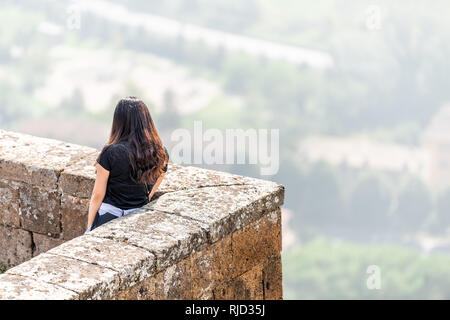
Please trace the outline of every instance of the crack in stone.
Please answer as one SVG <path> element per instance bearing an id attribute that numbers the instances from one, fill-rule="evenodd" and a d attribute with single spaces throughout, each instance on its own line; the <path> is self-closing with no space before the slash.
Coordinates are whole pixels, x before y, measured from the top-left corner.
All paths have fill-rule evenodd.
<path id="1" fill-rule="evenodd" d="M 263 299 L 261 300 L 266 300 L 265 297 L 265 282 L 264 280 L 265 276 L 263 271 L 262 280 L 261 278 L 262 286 L 262 291 Z"/>
<path id="2" fill-rule="evenodd" d="M 36 244 L 35 244 L 33 232 L 29 231 L 28 232 L 30 233 L 31 241 L 31 255 L 33 258 L 36 250 Z"/>
<path id="3" fill-rule="evenodd" d="M 56 253 L 47 252 L 47 254 L 59 257 L 62 257 L 77 261 L 86 263 L 110 270 L 116 273 L 118 277 L 119 281 L 119 286 L 116 291 L 119 291 L 122 283 L 124 283 L 125 278 L 121 275 L 121 270 L 117 270 L 113 268 L 106 266 L 90 261 L 85 260 L 78 258 L 65 255 Z M 129 286 L 125 286 L 124 290 L 125 289 L 130 287 Z M 82 293 L 76 292 L 80 295 Z M 140 247 L 134 246 L 135 247 L 139 248 Z M 99 238 L 101 237 L 96 237 Z M 155 259 L 156 261 L 156 256 Z M 156 265 L 155 268 L 156 270 Z"/>
<path id="4" fill-rule="evenodd" d="M 147 248 L 128 242 L 125 240 L 118 239 L 114 238 L 111 236 L 105 236 L 89 235 L 89 236 L 101 239 L 106 239 L 121 243 L 125 243 L 126 244 L 146 251 L 147 252 L 151 253 L 154 257 L 155 259 L 155 264 L 154 262 L 155 268 L 155 273 L 159 272 L 161 270 L 157 270 L 158 268 L 158 263 L 160 259 L 158 259 L 156 252 Z M 174 240 L 177 240 L 173 238 L 171 238 Z"/>
<path id="5" fill-rule="evenodd" d="M 205 224 L 205 222 L 192 217 L 186 216 L 184 216 L 178 213 L 167 211 L 159 209 L 155 209 L 149 208 L 149 209 L 154 211 L 155 212 L 159 212 L 164 213 L 170 215 L 174 215 L 179 217 L 193 222 L 197 222 L 203 224 Z M 198 226 L 199 228 L 207 233 L 208 239 L 208 243 L 210 243 L 209 240 L 209 230 L 208 230 L 201 226 Z M 170 234 L 169 237 L 171 237 Z"/>
<path id="6" fill-rule="evenodd" d="M 90 261 L 85 260 L 78 258 L 73 257 L 62 254 L 49 252 L 45 252 L 48 254 L 55 256 L 59 256 L 83 262 L 90 264 L 99 266 L 100 267 L 105 268 L 118 273 L 119 275 L 120 280 L 123 280 L 120 276 L 120 271 L 122 270 L 117 270 L 113 268 L 101 265 L 97 263 Z M 89 235 L 90 237 L 94 237 L 100 239 L 106 239 L 111 240 L 115 242 L 122 243 L 144 250 L 147 252 L 149 252 L 156 258 L 155 254 L 149 250 L 139 246 L 137 246 L 127 242 L 115 239 L 104 237 L 97 236 L 93 235 Z M 154 264 L 156 268 L 156 266 L 154 263 L 153 266 Z"/>
<path id="7" fill-rule="evenodd" d="M 233 270 L 234 262 L 234 258 L 233 243 L 234 239 L 233 241 L 233 233 L 231 233 L 230 236 L 230 245 L 231 261 L 231 266 Z M 234 270 L 231 271 L 234 273 Z"/>
<path id="8" fill-rule="evenodd" d="M 160 192 L 161 194 L 156 197 L 155 199 L 150 202 L 151 203 L 155 201 L 160 197 L 163 195 L 171 193 L 174 193 L 182 191 L 187 191 L 205 188 L 212 187 L 210 188 L 217 187 L 237 186 L 254 186 L 253 184 L 243 183 L 237 183 L 235 184 L 225 184 L 207 185 L 203 185 L 191 187 L 188 187 L 175 190 L 163 191 L 156 191 L 156 193 Z"/>
<path id="9" fill-rule="evenodd" d="M 69 256 L 62 254 L 54 253 L 50 252 L 46 252 L 46 254 L 58 257 L 61 257 L 77 261 L 87 263 L 89 264 L 98 266 L 102 268 L 108 269 L 115 272 L 119 273 L 121 271 L 105 266 L 104 266 L 94 262 L 88 261 L 78 258 Z"/>
<path id="10" fill-rule="evenodd" d="M 55 253 L 47 252 L 45 253 L 47 254 L 56 257 L 62 257 L 68 259 L 85 263 L 98 266 L 98 267 L 110 270 L 117 274 L 117 275 L 119 279 L 119 283 L 123 280 L 120 275 L 120 271 L 113 269 L 109 267 L 103 266 L 93 262 L 87 261 L 77 258 Z M 82 293 L 65 287 L 56 283 L 44 281 L 40 280 L 42 279 L 36 279 L 39 281 L 40 281 L 60 287 L 70 291 L 74 292 L 80 296 Z M 17 275 L 26 277 L 35 280 L 36 278 L 26 276 L 19 274 L 15 274 Z M 11 273 L 14 274 L 16 273 Z"/>
<path id="11" fill-rule="evenodd" d="M 64 171 L 64 169 L 63 169 L 57 172 L 56 190 L 59 198 L 59 209 L 58 207 L 59 215 L 59 230 L 60 234 L 63 233 L 62 222 L 63 219 L 62 214 L 62 200 L 63 196 L 62 192 L 59 192 L 60 188 L 60 186 L 59 185 L 61 176 Z"/>
<path id="12" fill-rule="evenodd" d="M 153 276 L 158 273 L 167 269 L 171 265 L 160 268 L 160 263 L 163 259 L 159 258 L 157 252 L 154 251 L 149 249 L 124 240 L 118 239 L 111 236 L 104 236 L 90 235 L 88 236 L 95 237 L 101 239 L 108 239 L 117 242 L 124 243 L 131 246 L 144 250 L 150 253 L 154 256 L 155 260 L 154 267 L 155 267 L 155 271 L 153 272 Z M 191 252 L 190 252 L 186 255 L 181 255 L 172 261 L 174 265 L 175 264 L 184 259 L 194 252 L 195 251 Z M 180 240 L 177 239 L 169 235 L 167 235 L 170 239 L 174 241 L 178 244 Z M 171 247 L 166 251 L 169 252 L 173 248 L 178 246 L 176 245 Z M 170 255 L 166 258 L 170 259 Z"/>

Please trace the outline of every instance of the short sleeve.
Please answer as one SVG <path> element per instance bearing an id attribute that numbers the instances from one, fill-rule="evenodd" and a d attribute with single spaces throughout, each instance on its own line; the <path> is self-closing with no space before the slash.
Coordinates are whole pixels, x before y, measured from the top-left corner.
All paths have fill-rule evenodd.
<path id="1" fill-rule="evenodd" d="M 167 156 L 167 159 L 169 159 L 169 154 L 166 147 L 164 147 L 165 152 Z M 164 172 L 167 172 L 168 168 L 168 162 L 163 169 Z"/>
<path id="2" fill-rule="evenodd" d="M 99 158 L 98 163 L 105 169 L 109 171 L 111 171 L 111 167 L 110 146 L 108 146 L 101 154 Z"/>

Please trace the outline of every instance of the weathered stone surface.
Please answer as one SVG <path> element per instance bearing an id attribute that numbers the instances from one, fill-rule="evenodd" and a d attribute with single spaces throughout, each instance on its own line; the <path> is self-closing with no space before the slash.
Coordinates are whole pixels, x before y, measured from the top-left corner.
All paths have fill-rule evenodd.
<path id="1" fill-rule="evenodd" d="M 96 150 L 89 148 L 67 143 L 51 139 L 42 138 L 0 130 L 0 175 L 2 178 L 25 182 L 25 183 L 50 188 L 56 188 L 59 175 L 68 163 L 77 159 L 87 149 Z"/>
<path id="2" fill-rule="evenodd" d="M 232 278 L 233 274 L 232 265 L 233 256 L 232 258 L 231 235 L 229 235 L 224 238 L 216 242 L 204 249 L 191 255 L 191 263 L 193 267 L 191 271 L 193 295 L 194 299 L 213 299 L 213 288 Z"/>
<path id="3" fill-rule="evenodd" d="M 116 295 L 119 287 L 119 277 L 117 272 L 107 268 L 77 260 L 51 254 L 47 252 L 33 258 L 26 262 L 8 270 L 5 274 L 14 274 L 57 285 L 64 288 L 75 292 L 79 294 L 80 299 L 106 299 Z"/>
<path id="4" fill-rule="evenodd" d="M 281 210 L 278 209 L 265 215 L 258 220 L 246 226 L 232 234 L 232 245 L 233 255 L 232 268 L 235 276 L 244 272 L 256 264 L 261 263 L 267 257 L 279 253 L 281 250 Z"/>
<path id="5" fill-rule="evenodd" d="M 0 158 L 0 175 L 4 178 L 12 180 L 17 180 L 28 184 L 32 184 L 50 188 L 55 188 L 61 168 L 58 172 L 53 169 L 37 167 L 38 163 L 34 166 L 28 166 L 13 159 L 7 160 L 9 159 Z"/>
<path id="6" fill-rule="evenodd" d="M 84 234 L 87 224 L 88 213 L 89 207 L 89 200 L 75 197 L 69 195 L 63 194 L 61 202 L 61 211 L 62 239 L 69 240 Z"/>
<path id="7" fill-rule="evenodd" d="M 283 195 L 284 190 L 281 186 L 269 184 L 270 185 L 235 185 L 216 187 L 205 187 L 197 189 L 191 189 L 168 193 L 161 196 L 155 201 L 151 202 L 147 207 L 157 210 L 173 213 L 208 224 L 208 234 L 212 242 L 216 241 L 247 224 L 256 220 L 264 214 L 278 208 Z"/>
<path id="8" fill-rule="evenodd" d="M 213 289 L 214 294 L 214 298 L 220 300 L 226 299 L 227 300 L 263 300 L 262 272 L 262 265 L 258 264 L 251 269 L 245 273 L 236 278 L 229 281 Z"/>
<path id="9" fill-rule="evenodd" d="M 250 270 L 240 276 L 235 282 L 236 285 L 234 286 L 235 292 L 235 299 L 252 300 L 263 300 L 262 271 L 262 264 L 257 265 Z"/>
<path id="10" fill-rule="evenodd" d="M 157 198 L 163 194 L 168 192 L 172 192 L 181 189 L 181 186 L 176 187 L 175 185 L 170 183 L 170 182 L 174 177 L 178 177 L 173 173 L 178 170 L 185 168 L 186 167 L 182 166 L 168 162 L 168 169 L 164 178 L 162 182 L 156 191 L 153 197 L 153 199 Z"/>
<path id="11" fill-rule="evenodd" d="M 271 256 L 267 258 L 262 271 L 264 294 L 264 298 L 267 300 L 281 300 L 283 297 L 282 274 L 282 265 L 281 254 L 276 254 L 278 255 Z"/>
<path id="12" fill-rule="evenodd" d="M 192 267 L 190 258 L 188 257 L 156 274 L 155 289 L 155 299 L 162 300 L 171 300 L 180 299 L 189 300 L 193 298 L 192 289 L 192 282 L 191 271 Z"/>
<path id="13" fill-rule="evenodd" d="M 74 292 L 55 285 L 17 275 L 7 273 L 0 275 L 0 300 L 75 300 L 79 298 L 78 294 Z"/>
<path id="14" fill-rule="evenodd" d="M 185 167 L 177 164 L 175 164 L 170 162 L 170 160 L 169 158 L 168 169 L 167 173 L 176 171 L 177 170 L 184 168 Z"/>
<path id="15" fill-rule="evenodd" d="M 111 298 L 114 300 L 156 300 L 155 295 L 156 277 L 150 277 L 136 284 L 132 287 L 122 290 L 114 297 Z"/>
<path id="16" fill-rule="evenodd" d="M 84 235 L 67 242 L 49 251 L 49 253 L 63 256 L 94 264 L 114 270 L 118 272 L 120 279 L 120 289 L 134 286 L 138 282 L 142 281 L 154 275 L 155 271 L 155 258 L 153 254 L 143 249 L 121 242 L 108 239 L 95 237 L 88 235 Z"/>
<path id="17" fill-rule="evenodd" d="M 33 233 L 32 236 L 35 247 L 33 254 L 33 256 L 36 256 L 49 250 L 57 246 L 61 245 L 64 241 L 63 239 L 51 237 L 46 235 L 42 235 L 37 233 Z"/>
<path id="18" fill-rule="evenodd" d="M 204 228 L 207 226 L 198 222 L 183 218 L 176 215 L 151 210 L 144 208 L 125 216 L 114 220 L 91 231 L 91 235 L 121 241 L 143 248 L 152 252 L 157 257 L 157 268 L 163 268 L 169 266 L 174 262 L 187 256 L 193 251 L 200 250 L 207 245 L 207 237 Z"/>
<path id="19" fill-rule="evenodd" d="M 245 184 L 246 181 L 244 177 L 223 173 L 191 166 L 184 167 L 182 166 L 176 166 L 174 170 L 169 170 L 159 188 L 159 190 L 163 193 L 189 189 L 193 189 L 210 186 Z"/>
<path id="20" fill-rule="evenodd" d="M 0 225 L 9 226 L 18 228 L 20 227 L 19 204 L 19 188 L 21 184 L 16 182 L 0 179 L 0 205 L 1 209 L 0 214 Z"/>
<path id="21" fill-rule="evenodd" d="M 229 280 L 222 284 L 220 284 L 212 289 L 213 293 L 212 296 L 213 296 L 212 300 L 235 300 L 235 295 L 234 290 L 235 290 L 234 286 L 236 285 L 236 281 L 236 279 Z"/>
<path id="22" fill-rule="evenodd" d="M 32 242 L 31 233 L 20 229 L 16 229 L 11 227 L 0 226 L 0 266 L 3 265 L 8 268 L 24 262 L 32 257 Z"/>
<path id="23" fill-rule="evenodd" d="M 239 185 L 264 185 L 268 187 L 277 187 L 276 183 L 270 181 L 258 179 L 222 172 L 191 166 L 181 166 L 173 164 L 169 165 L 169 169 L 165 177 L 158 190 L 159 192 L 164 193 L 190 189 L 196 189 L 205 187 Z"/>
<path id="24" fill-rule="evenodd" d="M 20 207 L 21 225 L 23 229 L 44 234 L 60 234 L 60 196 L 56 191 L 43 189 L 39 187 L 35 187 L 30 185 L 23 185 L 19 188 L 20 200 Z"/>
<path id="25" fill-rule="evenodd" d="M 84 153 L 82 157 L 76 161 L 71 162 L 64 170 L 61 174 L 58 185 L 58 190 L 63 194 L 84 198 L 90 198 L 91 196 L 95 181 L 96 174 L 95 171 L 95 164 L 99 151 L 87 149 Z"/>
<path id="26" fill-rule="evenodd" d="M 193 277 L 191 274 L 191 270 L 195 268 L 192 264 L 190 257 L 188 257 L 169 267 L 161 271 L 154 276 L 146 279 L 129 288 L 120 291 L 113 299 L 118 300 L 158 300 L 193 299 L 192 285 Z"/>

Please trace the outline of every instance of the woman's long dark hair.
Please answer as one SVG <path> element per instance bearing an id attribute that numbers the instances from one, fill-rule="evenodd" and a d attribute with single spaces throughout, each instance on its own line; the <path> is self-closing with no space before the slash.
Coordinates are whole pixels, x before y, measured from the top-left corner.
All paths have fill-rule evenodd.
<path id="1" fill-rule="evenodd" d="M 131 166 L 131 178 L 137 183 L 143 183 L 154 184 L 163 172 L 163 169 L 168 159 L 161 140 L 154 124 L 148 108 L 143 101 L 133 96 L 120 100 L 116 106 L 109 140 L 102 150 L 96 161 L 98 161 L 101 155 L 105 150 L 110 145 L 124 142 L 128 144 L 130 152 L 128 154 Z"/>

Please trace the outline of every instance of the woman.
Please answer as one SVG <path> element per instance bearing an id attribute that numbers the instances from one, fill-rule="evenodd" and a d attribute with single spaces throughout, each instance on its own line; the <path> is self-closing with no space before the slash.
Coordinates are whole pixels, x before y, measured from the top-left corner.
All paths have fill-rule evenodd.
<path id="1" fill-rule="evenodd" d="M 109 140 L 99 155 L 96 161 L 96 179 L 90 201 L 86 233 L 109 221 L 127 214 L 139 208 L 148 203 L 159 186 L 167 170 L 167 165 L 169 156 L 166 149 L 163 145 L 155 127 L 149 111 L 143 101 L 134 97 L 127 97 L 119 101 L 115 109 L 111 132 Z"/>

